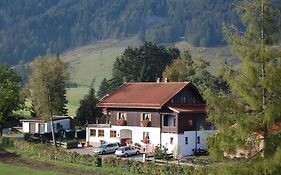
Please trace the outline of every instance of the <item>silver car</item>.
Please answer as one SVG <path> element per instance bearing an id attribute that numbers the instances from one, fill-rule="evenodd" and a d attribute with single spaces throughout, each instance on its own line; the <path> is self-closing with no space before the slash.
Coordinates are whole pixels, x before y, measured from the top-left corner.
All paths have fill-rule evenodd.
<path id="1" fill-rule="evenodd" d="M 120 147 L 115 151 L 115 155 L 118 156 L 123 156 L 128 157 L 130 155 L 138 155 L 140 153 L 139 150 L 136 149 L 132 147 L 126 146 L 122 146 L 124 147 Z"/>
<path id="2" fill-rule="evenodd" d="M 113 153 L 117 150 L 118 146 L 118 144 L 116 143 L 110 143 L 106 144 L 101 144 L 97 149 L 96 147 L 93 151 L 94 154 L 102 154 Z"/>

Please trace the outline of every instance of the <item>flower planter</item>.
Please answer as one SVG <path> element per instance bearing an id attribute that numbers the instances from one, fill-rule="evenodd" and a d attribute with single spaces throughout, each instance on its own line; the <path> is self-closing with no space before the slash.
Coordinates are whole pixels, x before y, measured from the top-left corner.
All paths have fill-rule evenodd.
<path id="1" fill-rule="evenodd" d="M 145 127 L 149 127 L 151 125 L 151 121 L 147 120 L 143 120 L 142 122 L 142 126 Z"/>
<path id="2" fill-rule="evenodd" d="M 125 126 L 126 124 L 126 120 L 118 119 L 116 122 L 117 125 L 120 126 Z"/>

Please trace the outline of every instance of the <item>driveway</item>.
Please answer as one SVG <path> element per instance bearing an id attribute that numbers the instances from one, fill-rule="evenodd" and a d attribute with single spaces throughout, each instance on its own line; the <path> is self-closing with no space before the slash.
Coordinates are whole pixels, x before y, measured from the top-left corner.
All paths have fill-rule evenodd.
<path id="1" fill-rule="evenodd" d="M 71 152 L 75 152 L 82 155 L 93 155 L 93 151 L 94 147 L 78 147 L 80 148 L 68 149 L 65 151 Z M 127 157 L 122 157 L 122 159 L 126 159 L 135 160 L 142 161 L 143 159 L 143 154 L 138 154 L 140 155 L 133 155 L 126 158 Z M 108 153 L 110 154 L 100 155 L 102 158 L 111 157 L 118 157 L 113 153 Z"/>

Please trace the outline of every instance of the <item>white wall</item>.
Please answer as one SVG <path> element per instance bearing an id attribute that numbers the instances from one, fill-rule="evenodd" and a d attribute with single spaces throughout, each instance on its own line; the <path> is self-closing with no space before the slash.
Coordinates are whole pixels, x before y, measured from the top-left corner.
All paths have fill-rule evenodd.
<path id="1" fill-rule="evenodd" d="M 172 153 L 176 151 L 177 151 L 178 141 L 178 134 L 170 133 L 162 133 L 161 136 L 162 142 L 162 146 L 166 147 L 167 149 L 168 147 L 168 153 Z M 170 142 L 170 138 L 173 138 L 173 143 L 171 144 Z"/>
<path id="2" fill-rule="evenodd" d="M 29 122 L 22 122 L 22 128 L 24 133 L 29 133 Z"/>
<path id="3" fill-rule="evenodd" d="M 86 127 L 86 142 L 93 143 L 100 143 L 100 140 L 104 140 L 107 142 L 111 143 L 116 142 L 120 142 L 121 137 L 120 136 L 120 131 L 123 129 L 127 129 L 132 131 L 132 142 L 135 143 L 140 143 L 141 145 L 141 140 L 143 140 L 143 132 L 149 132 L 150 142 L 153 146 L 156 146 L 160 144 L 160 128 L 154 127 L 140 127 L 120 126 L 115 126 L 115 125 L 110 128 Z M 103 129 L 104 131 L 104 137 L 98 137 L 98 129 Z M 115 130 L 116 132 L 116 138 L 110 138 L 110 130 Z M 96 132 L 97 136 L 90 136 L 90 129 L 96 129 Z M 130 137 L 129 133 L 124 136 L 123 134 L 122 138 Z"/>
<path id="4" fill-rule="evenodd" d="M 185 156 L 190 155 L 194 154 L 193 153 L 192 149 L 195 149 L 196 147 L 196 141 L 197 143 L 196 135 L 196 131 L 185 131 L 184 134 L 182 134 L 178 135 L 178 141 L 179 147 L 178 151 L 179 155 Z M 209 134 L 214 132 L 213 130 L 211 131 L 197 131 L 197 136 L 200 136 L 200 142 L 201 143 L 197 144 L 197 150 L 198 148 L 202 149 L 206 149 L 206 140 Z M 185 144 L 185 137 L 188 137 L 188 144 Z"/>

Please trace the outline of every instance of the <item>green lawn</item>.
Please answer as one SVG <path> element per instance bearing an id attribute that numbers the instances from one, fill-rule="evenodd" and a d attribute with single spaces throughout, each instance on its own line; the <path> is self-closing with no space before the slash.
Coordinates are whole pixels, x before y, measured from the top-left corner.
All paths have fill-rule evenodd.
<path id="1" fill-rule="evenodd" d="M 76 111 L 79 106 L 79 103 L 81 99 L 83 99 L 84 96 L 88 93 L 89 89 L 88 87 L 80 87 L 76 88 L 68 88 L 67 91 L 67 98 L 68 102 L 67 107 L 68 111 L 68 115 L 73 116 L 75 116 L 76 115 Z"/>
<path id="2" fill-rule="evenodd" d="M 47 171 L 37 170 L 25 167 L 23 167 L 7 164 L 0 163 L 0 175 L 63 175 L 63 173 L 60 173 L 52 171 Z"/>
<path id="3" fill-rule="evenodd" d="M 134 37 L 117 40 L 108 40 L 100 41 L 97 43 L 72 50 L 65 53 L 61 56 L 62 60 L 70 64 L 70 75 L 71 79 L 70 81 L 78 84 L 82 86 L 89 86 L 94 78 L 95 80 L 95 88 L 99 87 L 100 84 L 103 78 L 110 78 L 113 64 L 116 59 L 116 57 L 121 55 L 125 49 L 129 46 L 137 46 L 143 44 L 136 36 Z"/>

